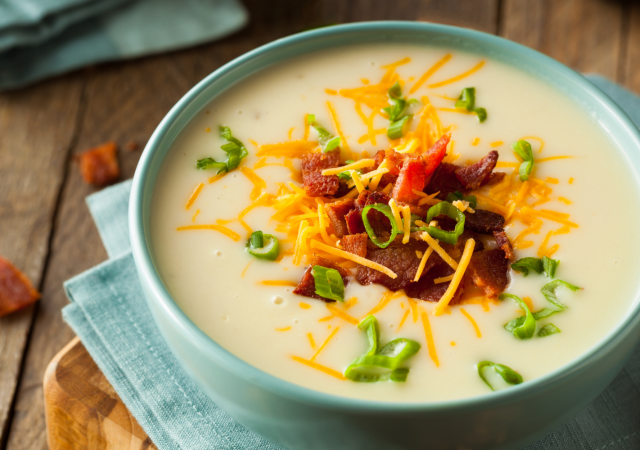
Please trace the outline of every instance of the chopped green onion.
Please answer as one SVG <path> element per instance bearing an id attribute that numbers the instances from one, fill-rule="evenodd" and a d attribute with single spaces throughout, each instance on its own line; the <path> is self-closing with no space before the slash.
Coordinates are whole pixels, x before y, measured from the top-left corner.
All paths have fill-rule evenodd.
<path id="1" fill-rule="evenodd" d="M 409 369 L 399 367 L 404 361 L 418 352 L 420 348 L 420 344 L 409 339 L 399 338 L 388 343 L 378 351 L 379 345 L 379 328 L 377 319 L 369 314 L 357 327 L 366 332 L 368 340 L 368 350 L 364 355 L 356 359 L 345 371 L 345 377 L 353 381 L 362 382 L 374 382 L 386 380 L 397 382 L 402 382 L 406 381 Z"/>
<path id="2" fill-rule="evenodd" d="M 557 307 L 561 309 L 565 309 L 568 307 L 560 302 L 557 297 L 555 292 L 559 286 L 564 286 L 575 292 L 581 288 L 573 285 L 561 280 L 557 279 L 548 283 L 542 287 L 541 291 L 544 297 L 551 303 Z"/>
<path id="3" fill-rule="evenodd" d="M 532 312 L 533 317 L 537 321 L 548 317 L 552 315 L 561 311 L 557 310 L 553 310 L 545 308 L 536 312 Z M 506 324 L 505 324 L 504 328 L 509 332 L 513 332 L 513 329 L 523 324 L 527 316 L 525 315 L 512 320 Z"/>
<path id="4" fill-rule="evenodd" d="M 516 271 L 521 272 L 525 276 L 529 275 L 529 270 L 532 270 L 540 274 L 543 272 L 543 263 L 540 259 L 531 257 L 526 257 L 518 260 L 512 264 L 511 263 L 511 268 Z"/>
<path id="5" fill-rule="evenodd" d="M 366 232 L 374 244 L 381 248 L 385 248 L 390 245 L 398 234 L 398 228 L 390 208 L 390 206 L 379 203 L 377 204 L 369 205 L 364 208 L 362 212 L 362 218 Z M 392 228 L 391 235 L 388 241 L 384 242 L 378 239 L 373 229 L 370 224 L 368 217 L 368 213 L 372 208 L 382 213 L 390 220 Z"/>
<path id="6" fill-rule="evenodd" d="M 514 151 L 523 161 L 520 166 L 519 171 L 519 176 L 521 181 L 527 181 L 533 167 L 534 162 L 533 157 L 531 146 L 526 140 L 520 140 L 512 145 Z"/>
<path id="7" fill-rule="evenodd" d="M 319 124 L 316 121 L 315 115 L 311 114 L 307 114 L 307 123 L 313 127 L 317 132 L 319 136 L 318 141 L 321 147 L 323 152 L 329 152 L 339 147 L 340 143 L 340 137 L 332 134 Z"/>
<path id="8" fill-rule="evenodd" d="M 544 337 L 561 332 L 561 330 L 551 323 L 547 324 L 541 328 L 537 336 Z"/>
<path id="9" fill-rule="evenodd" d="M 315 282 L 315 293 L 321 297 L 342 302 L 344 301 L 344 291 L 345 289 L 344 282 L 340 273 L 335 269 L 328 268 L 318 265 L 314 265 L 311 272 Z"/>
<path id="10" fill-rule="evenodd" d="M 447 194 L 446 201 L 452 203 L 457 200 L 463 200 L 469 202 L 469 206 L 472 208 L 476 208 L 477 206 L 477 200 L 476 196 L 471 195 L 469 196 L 464 196 L 460 191 L 456 191 L 452 193 Z"/>
<path id="11" fill-rule="evenodd" d="M 485 108 L 475 108 L 474 111 L 476 114 L 480 123 L 484 122 L 487 118 L 487 112 Z"/>
<path id="12" fill-rule="evenodd" d="M 485 377 L 483 373 L 485 368 L 492 368 L 507 384 L 514 385 L 521 384 L 523 380 L 522 376 L 507 366 L 500 364 L 495 363 L 488 361 L 483 361 L 477 364 L 478 373 L 481 379 L 494 391 L 496 390 L 489 382 Z"/>
<path id="13" fill-rule="evenodd" d="M 515 301 L 525 313 L 525 318 L 522 324 L 514 327 L 511 331 L 517 339 L 530 339 L 535 334 L 536 328 L 536 321 L 525 302 L 515 295 L 506 293 L 502 293 L 499 297 L 500 300 L 504 300 L 505 298 L 509 298 Z"/>
<path id="14" fill-rule="evenodd" d="M 250 237 L 246 245 L 246 251 L 253 256 L 259 259 L 271 260 L 272 261 L 277 259 L 279 255 L 279 246 L 278 239 L 274 236 L 270 234 L 265 234 L 261 231 L 254 231 Z"/>
<path id="15" fill-rule="evenodd" d="M 430 226 L 426 227 L 416 228 L 412 231 L 425 231 L 433 238 L 453 245 L 456 244 L 458 237 L 464 232 L 465 216 L 460 210 L 450 203 L 443 201 L 433 206 L 428 210 L 426 223 L 428 223 L 438 215 L 443 214 L 457 221 L 454 231 L 446 231 Z"/>
<path id="16" fill-rule="evenodd" d="M 552 279 L 555 277 L 555 273 L 558 265 L 560 264 L 560 260 L 554 260 L 546 256 L 544 256 L 542 260 L 543 267 L 545 275 L 550 278 Z"/>
<path id="17" fill-rule="evenodd" d="M 395 121 L 391 123 L 387 129 L 387 136 L 391 139 L 398 139 L 404 136 L 405 132 L 405 129 L 407 125 L 409 120 L 414 116 L 412 115 L 406 115 L 400 119 Z"/>
<path id="18" fill-rule="evenodd" d="M 474 86 L 469 88 L 464 88 L 455 104 L 455 108 L 462 108 L 468 111 L 473 111 L 475 104 L 475 90 Z"/>
<path id="19" fill-rule="evenodd" d="M 197 161 L 196 165 L 197 169 L 205 170 L 208 169 L 218 169 L 217 173 L 228 172 L 238 167 L 242 159 L 248 155 L 248 151 L 242 142 L 232 136 L 230 128 L 225 126 L 220 126 L 220 136 L 230 142 L 221 146 L 221 148 L 228 156 L 227 161 L 223 162 L 216 162 L 212 157 L 205 158 Z"/>

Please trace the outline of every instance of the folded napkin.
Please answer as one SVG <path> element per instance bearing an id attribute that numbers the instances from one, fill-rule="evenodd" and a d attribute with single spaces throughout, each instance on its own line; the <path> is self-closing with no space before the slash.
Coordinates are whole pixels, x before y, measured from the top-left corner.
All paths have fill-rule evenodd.
<path id="1" fill-rule="evenodd" d="M 136 57 L 166 51 L 210 41 L 227 35 L 241 28 L 247 21 L 247 12 L 238 0 L 0 0 L 0 90 L 20 87 L 47 77 L 99 62 Z"/>
<path id="2" fill-rule="evenodd" d="M 159 449 L 275 449 L 279 448 L 238 424 L 201 392 L 182 369 L 161 337 L 143 297 L 129 245 L 127 214 L 131 182 L 127 181 L 89 196 L 87 201 L 110 259 L 96 267 L 66 282 L 65 288 L 71 303 L 63 309 L 63 317 L 74 330 L 109 381 L 132 413 Z M 628 364 L 602 395 L 567 424 L 532 446 L 528 450 L 554 449 L 627 450 L 640 448 L 640 346 Z M 636 123 L 640 123 L 640 98 L 599 76 L 587 77 L 624 108 Z"/>

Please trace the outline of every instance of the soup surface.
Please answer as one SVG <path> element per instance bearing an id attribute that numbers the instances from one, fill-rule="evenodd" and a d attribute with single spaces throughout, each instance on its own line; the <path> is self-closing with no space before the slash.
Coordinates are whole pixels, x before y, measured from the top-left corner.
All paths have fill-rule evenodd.
<path id="1" fill-rule="evenodd" d="M 311 389 L 342 396 L 388 401 L 423 402 L 474 396 L 491 392 L 478 375 L 477 364 L 486 360 L 506 365 L 519 373 L 526 382 L 558 368 L 585 353 L 607 335 L 631 308 L 637 284 L 639 241 L 630 238 L 638 221 L 637 183 L 607 135 L 590 116 L 556 90 L 518 70 L 493 60 L 444 48 L 380 45 L 341 48 L 300 57 L 253 75 L 211 102 L 178 137 L 162 168 L 154 191 L 151 214 L 151 241 L 155 264 L 166 286 L 185 314 L 216 342 L 250 364 L 277 377 Z M 379 102 L 388 102 L 387 89 L 398 80 L 405 98 L 415 98 L 409 130 L 416 130 L 423 114 L 433 113 L 423 127 L 433 140 L 448 132 L 452 136 L 445 161 L 463 165 L 477 161 L 495 148 L 501 156 L 496 170 L 508 174 L 502 182 L 477 190 L 478 207 L 507 215 L 506 232 L 514 246 L 516 258 L 548 256 L 561 261 L 555 276 L 584 289 L 574 292 L 560 287 L 556 295 L 568 308 L 538 323 L 538 330 L 550 321 L 562 332 L 520 340 L 503 326 L 524 313 L 513 300 L 486 299 L 479 290 L 466 289 L 460 304 L 450 305 L 442 315 L 433 314 L 436 303 L 410 299 L 400 290 L 395 295 L 379 284 L 363 286 L 352 280 L 345 289 L 345 303 L 328 303 L 292 293 L 311 260 L 304 257 L 294 265 L 294 247 L 301 222 L 322 227 L 313 212 L 280 210 L 276 201 L 296 197 L 300 185 L 300 158 L 277 156 L 316 147 L 317 134 L 305 124 L 306 114 L 315 114 L 317 122 L 341 138 L 342 160 L 372 157 L 376 151 L 407 143 L 386 137 L 389 120 L 379 109 Z M 405 382 L 359 383 L 344 379 L 341 374 L 367 347 L 367 337 L 355 324 L 371 313 L 379 322 L 382 345 L 400 336 L 418 342 L 422 348 L 403 365 L 411 370 Z M 196 160 L 208 157 L 225 160 L 219 126 L 226 125 L 249 151 L 238 168 L 218 177 L 215 170 L 196 170 Z M 551 279 L 532 271 L 528 276 L 512 271 L 507 292 L 523 298 L 534 312 L 550 306 L 540 290 Z M 277 261 L 258 260 L 244 250 L 249 235 L 255 229 L 278 236 L 283 257 Z M 532 145 L 535 166 L 526 185 L 517 177 L 520 163 L 510 146 L 522 138 Z M 476 115 L 454 105 L 464 87 L 475 87 L 475 105 L 485 108 L 489 117 L 481 123 Z M 604 220 L 603 210 L 624 212 L 626 220 Z M 326 242 L 320 232 L 305 242 Z M 335 258 L 355 273 L 355 263 Z M 243 213 L 257 199 L 257 206 Z"/>

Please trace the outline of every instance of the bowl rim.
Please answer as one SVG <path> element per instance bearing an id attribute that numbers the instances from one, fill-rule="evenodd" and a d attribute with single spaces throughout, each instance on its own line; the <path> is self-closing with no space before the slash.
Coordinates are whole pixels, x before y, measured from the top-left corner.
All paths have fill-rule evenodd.
<path id="1" fill-rule="evenodd" d="M 585 94 L 606 110 L 608 114 L 626 131 L 626 138 L 635 141 L 635 148 L 640 150 L 640 131 L 622 109 L 600 90 L 578 73 L 559 62 L 537 51 L 501 37 L 475 30 L 433 23 L 405 21 L 372 21 L 339 25 L 308 31 L 275 40 L 248 52 L 225 64 L 207 76 L 186 93 L 167 113 L 150 138 L 139 161 L 132 184 L 129 208 L 129 223 L 132 252 L 140 279 L 144 278 L 152 295 L 145 295 L 148 302 L 154 301 L 171 319 L 174 325 L 184 337 L 210 358 L 246 382 L 299 402 L 324 408 L 356 412 L 363 414 L 423 412 L 454 412 L 458 410 L 482 409 L 490 406 L 518 401 L 535 394 L 538 390 L 562 383 L 567 377 L 583 369 L 625 339 L 640 323 L 640 304 L 637 291 L 635 305 L 629 309 L 625 318 L 596 345 L 575 359 L 540 377 L 503 390 L 465 398 L 428 402 L 392 402 L 338 396 L 307 388 L 276 377 L 246 362 L 225 349 L 202 331 L 186 316 L 168 292 L 155 268 L 147 242 L 143 207 L 145 195 L 152 195 L 144 190 L 152 161 L 170 126 L 188 106 L 212 83 L 248 61 L 276 50 L 340 33 L 389 32 L 430 32 L 461 39 L 467 39 L 519 53 L 525 58 L 541 63 L 547 70 L 559 72 L 573 82 Z"/>

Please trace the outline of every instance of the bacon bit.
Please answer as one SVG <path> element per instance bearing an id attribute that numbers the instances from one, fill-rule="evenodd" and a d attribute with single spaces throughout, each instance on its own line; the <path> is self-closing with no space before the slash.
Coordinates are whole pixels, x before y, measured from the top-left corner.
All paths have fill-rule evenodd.
<path id="1" fill-rule="evenodd" d="M 480 160 L 472 165 L 460 168 L 455 171 L 455 175 L 465 188 L 472 190 L 476 189 L 489 181 L 492 172 L 496 165 L 499 156 L 497 151 L 493 150 Z"/>
<path id="2" fill-rule="evenodd" d="M 423 154 L 423 157 L 426 163 L 425 174 L 428 178 L 424 182 L 428 185 L 432 175 L 441 163 L 446 154 L 447 148 L 450 141 L 450 135 L 446 134 L 439 139 L 428 151 Z"/>
<path id="3" fill-rule="evenodd" d="M 339 167 L 340 151 L 334 151 L 326 153 L 310 153 L 302 156 L 302 175 L 304 186 L 308 196 L 313 197 L 328 195 L 334 195 L 337 191 L 339 187 L 339 180 L 336 175 L 326 176 L 321 175 L 324 169 Z"/>
<path id="4" fill-rule="evenodd" d="M 103 186 L 114 182 L 120 177 L 120 172 L 117 154 L 117 144 L 114 142 L 109 142 L 97 147 L 85 151 L 77 156 L 81 173 L 83 178 L 86 183 L 98 186 Z"/>
<path id="5" fill-rule="evenodd" d="M 0 256 L 0 317 L 16 311 L 29 305 L 40 299 L 41 295 L 32 285 L 28 278 L 18 269 L 12 263 Z"/>
<path id="6" fill-rule="evenodd" d="M 403 164 L 392 192 L 392 198 L 398 202 L 409 203 L 415 203 L 420 197 L 415 194 L 413 190 L 421 191 L 425 188 L 426 170 L 426 164 L 420 156 L 414 156 L 408 155 Z"/>
<path id="7" fill-rule="evenodd" d="M 494 231 L 493 234 L 497 244 L 499 248 L 503 250 L 507 259 L 512 260 L 514 257 L 513 248 L 509 239 L 504 231 Z"/>

